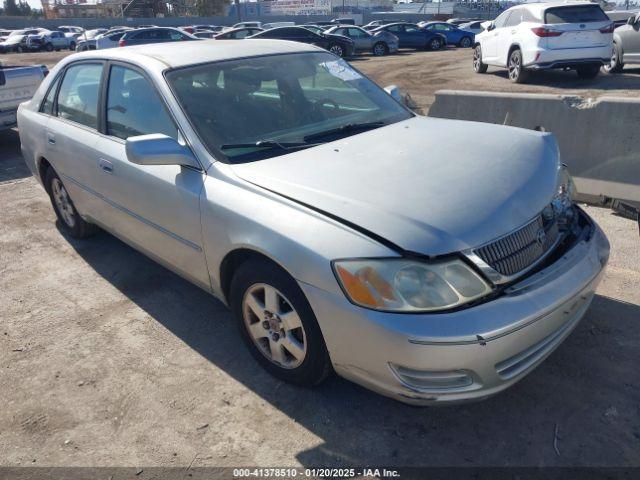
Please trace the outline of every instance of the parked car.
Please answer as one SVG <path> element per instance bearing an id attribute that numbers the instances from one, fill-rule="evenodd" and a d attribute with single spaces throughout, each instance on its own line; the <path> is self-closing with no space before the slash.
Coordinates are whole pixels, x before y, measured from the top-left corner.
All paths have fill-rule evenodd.
<path id="1" fill-rule="evenodd" d="M 227 303 L 251 354 L 266 370 L 283 380 L 311 387 L 333 372 L 401 401 L 416 404 L 482 399 L 506 389 L 529 373 L 572 332 L 589 306 L 608 259 L 609 247 L 606 237 L 588 215 L 571 201 L 572 181 L 560 162 L 556 139 L 549 133 L 482 123 L 418 117 L 343 60 L 315 46 L 300 43 L 245 40 L 233 50 L 213 47 L 211 42 L 176 43 L 75 54 L 60 61 L 31 100 L 18 108 L 18 123 L 24 161 L 49 194 L 62 231 L 75 238 L 89 237 L 100 226 Z M 481 141 L 460 143 L 460 133 Z"/>
<path id="2" fill-rule="evenodd" d="M 438 50 L 446 46 L 446 37 L 438 32 L 424 30 L 415 24 L 401 22 L 382 26 L 369 32 L 375 34 L 381 31 L 385 31 L 391 33 L 399 39 L 399 48 L 412 48 Z"/>
<path id="3" fill-rule="evenodd" d="M 294 27 L 281 27 L 263 31 L 246 38 L 257 39 L 272 39 L 287 40 L 317 45 L 331 52 L 340 57 L 347 57 L 352 56 L 355 52 L 355 48 L 353 40 L 339 35 L 332 35 L 325 32 L 321 33 L 315 33 L 303 27 L 296 26 Z"/>
<path id="4" fill-rule="evenodd" d="M 20 53 L 38 51 L 43 47 L 40 39 L 37 35 L 11 34 L 4 41 L 0 42 L 0 53 L 9 53 L 13 52 Z"/>
<path id="5" fill-rule="evenodd" d="M 67 36 L 64 32 L 60 31 L 52 31 L 45 34 L 39 35 L 42 42 L 42 48 L 47 51 L 51 51 L 55 50 L 58 51 L 64 49 L 75 50 L 76 46 L 76 39 L 72 36 Z"/>
<path id="6" fill-rule="evenodd" d="M 100 28 L 83 32 L 76 40 L 76 51 L 96 50 L 96 39 L 108 31 L 106 28 Z"/>
<path id="7" fill-rule="evenodd" d="M 0 42 L 4 41 L 12 32 L 12 30 L 0 30 Z"/>
<path id="8" fill-rule="evenodd" d="M 198 40 L 198 38 L 191 35 L 176 28 L 164 27 L 155 27 L 157 28 L 141 29 L 136 29 L 125 32 L 118 42 L 119 47 L 146 44 L 160 43 L 182 41 L 187 41 Z"/>
<path id="9" fill-rule="evenodd" d="M 29 101 L 48 72 L 48 68 L 43 65 L 29 66 L 4 66 L 0 63 L 0 131 L 14 127 L 16 124 L 16 112 L 21 102 Z"/>
<path id="10" fill-rule="evenodd" d="M 640 64 L 640 13 L 629 18 L 626 25 L 616 28 L 613 34 L 613 49 L 612 56 L 609 62 L 604 65 L 605 71 L 609 73 L 620 73 L 626 63 L 633 64 Z"/>
<path id="11" fill-rule="evenodd" d="M 462 29 L 455 25 L 444 22 L 422 22 L 417 25 L 426 30 L 439 33 L 445 36 L 448 45 L 456 45 L 462 48 L 470 48 L 474 43 L 475 35 L 470 31 Z"/>
<path id="12" fill-rule="evenodd" d="M 56 31 L 62 32 L 66 35 L 64 36 L 76 38 L 78 34 L 82 34 L 85 31 L 84 28 L 76 26 L 60 26 L 56 28 Z"/>
<path id="13" fill-rule="evenodd" d="M 356 22 L 354 18 L 348 17 L 345 17 L 341 18 L 336 18 L 330 21 L 334 25 L 356 25 Z"/>
<path id="14" fill-rule="evenodd" d="M 253 27 L 241 27 L 243 28 L 238 28 L 227 30 L 215 36 L 215 39 L 220 40 L 224 40 L 243 39 L 251 36 L 263 31 L 263 28 Z"/>
<path id="15" fill-rule="evenodd" d="M 473 21 L 471 22 L 463 23 L 457 26 L 461 29 L 472 32 L 475 35 L 480 33 L 484 31 L 484 27 L 481 25 L 485 22 L 481 21 Z"/>
<path id="16" fill-rule="evenodd" d="M 210 30 L 197 30 L 191 34 L 196 38 L 205 39 L 211 39 L 217 36 L 219 34 L 216 32 L 214 32 Z"/>
<path id="17" fill-rule="evenodd" d="M 382 30 L 373 34 L 360 27 L 352 26 L 337 26 L 327 30 L 326 33 L 330 34 L 341 35 L 351 39 L 354 43 L 356 53 L 363 52 L 373 53 L 376 57 L 398 52 L 399 39 L 389 32 Z"/>
<path id="18" fill-rule="evenodd" d="M 486 23 L 486 30 L 477 35 L 473 59 L 474 70 L 478 73 L 484 73 L 489 65 L 508 68 L 510 80 L 519 84 L 525 80 L 530 70 L 561 68 L 575 69 L 580 78 L 590 79 L 597 75 L 602 65 L 609 63 L 612 55 L 613 24 L 598 4 L 587 2 L 570 2 L 566 3 L 545 3 L 525 4 L 510 8 L 497 17 L 495 21 Z"/>
<path id="19" fill-rule="evenodd" d="M 214 32 L 220 32 L 226 27 L 215 25 L 208 25 L 204 24 L 206 25 L 192 25 L 193 32 L 188 33 L 192 33 L 199 30 L 206 30 Z"/>
<path id="20" fill-rule="evenodd" d="M 295 22 L 288 22 L 282 21 L 284 22 L 276 22 L 262 23 L 261 28 L 264 30 L 281 27 L 290 26 L 296 26 Z"/>
<path id="21" fill-rule="evenodd" d="M 320 26 L 311 24 L 304 24 L 299 26 L 306 28 L 311 31 L 315 33 L 320 34 L 329 29 L 333 28 L 333 26 L 326 27 L 326 25 L 324 28 Z"/>
<path id="22" fill-rule="evenodd" d="M 381 19 L 379 20 L 374 20 L 370 22 L 362 27 L 363 28 L 368 31 L 370 31 L 379 27 L 382 26 L 394 23 L 401 23 L 404 21 L 395 20 Z"/>
<path id="23" fill-rule="evenodd" d="M 251 27 L 262 28 L 262 22 L 258 21 L 247 21 L 245 22 L 241 22 L 237 23 L 232 26 L 233 29 Z"/>
<path id="24" fill-rule="evenodd" d="M 446 23 L 458 26 L 462 24 L 471 22 L 476 21 L 482 21 L 481 19 L 465 18 L 451 18 L 446 21 Z"/>
<path id="25" fill-rule="evenodd" d="M 110 33 L 109 31 L 95 37 L 95 49 L 101 50 L 106 49 L 115 48 L 119 46 L 119 42 L 126 32 L 133 30 L 129 29 L 124 30 L 120 29 Z M 89 44 L 89 49 L 91 49 Z"/>

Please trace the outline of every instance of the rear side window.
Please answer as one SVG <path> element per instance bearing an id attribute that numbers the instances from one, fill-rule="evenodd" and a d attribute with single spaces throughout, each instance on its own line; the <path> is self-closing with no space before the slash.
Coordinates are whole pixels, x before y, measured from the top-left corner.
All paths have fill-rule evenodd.
<path id="1" fill-rule="evenodd" d="M 54 103 L 55 97 L 61 77 L 58 77 L 51 86 L 44 101 L 43 102 L 40 109 L 40 112 L 50 115 L 54 114 L 53 113 Z"/>
<path id="2" fill-rule="evenodd" d="M 578 6 L 566 6 L 551 8 L 545 11 L 545 24 L 551 24 L 576 23 L 603 22 L 608 21 L 609 19 L 602 9 L 597 5 L 582 5 Z"/>
<path id="3" fill-rule="evenodd" d="M 514 10 L 508 18 L 504 26 L 506 27 L 510 27 L 519 25 L 521 22 L 522 14 L 522 10 Z"/>
<path id="4" fill-rule="evenodd" d="M 97 117 L 99 90 L 103 66 L 100 64 L 81 64 L 69 67 L 66 72 L 59 90 L 57 105 L 57 116 L 96 129 L 97 127 Z"/>
<path id="5" fill-rule="evenodd" d="M 177 129 L 173 121 L 165 109 L 164 105 L 152 84 L 141 74 L 134 70 L 119 66 L 113 66 L 110 74 L 107 98 L 107 134 L 126 140 L 128 137 L 156 133 L 161 133 L 178 140 Z"/>

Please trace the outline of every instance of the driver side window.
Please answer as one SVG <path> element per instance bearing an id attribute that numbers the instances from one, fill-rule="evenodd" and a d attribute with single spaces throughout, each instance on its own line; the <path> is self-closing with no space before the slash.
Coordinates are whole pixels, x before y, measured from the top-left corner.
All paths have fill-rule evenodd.
<path id="1" fill-rule="evenodd" d="M 494 22 L 495 28 L 500 28 L 504 27 L 507 20 L 511 14 L 512 12 L 510 11 L 506 11 L 508 12 L 504 12 L 499 16 L 498 16 Z"/>

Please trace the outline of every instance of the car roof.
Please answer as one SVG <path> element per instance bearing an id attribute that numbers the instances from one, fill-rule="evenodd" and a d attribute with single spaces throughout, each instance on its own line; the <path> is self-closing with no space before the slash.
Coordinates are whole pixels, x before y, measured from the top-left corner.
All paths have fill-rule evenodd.
<path id="1" fill-rule="evenodd" d="M 523 8 L 535 13 L 540 14 L 547 10 L 551 8 L 560 7 L 567 7 L 584 6 L 588 5 L 591 6 L 599 4 L 586 1 L 550 1 L 552 2 L 547 2 L 529 3 L 518 5 L 508 10 Z"/>
<path id="2" fill-rule="evenodd" d="M 67 57 L 70 61 L 85 58 L 130 61 L 150 67 L 155 65 L 162 70 L 166 68 L 177 68 L 190 65 L 243 58 L 279 54 L 326 51 L 318 47 L 298 42 L 279 40 L 255 39 L 244 39 L 241 46 L 237 40 L 203 40 L 192 42 L 163 43 L 81 52 Z"/>

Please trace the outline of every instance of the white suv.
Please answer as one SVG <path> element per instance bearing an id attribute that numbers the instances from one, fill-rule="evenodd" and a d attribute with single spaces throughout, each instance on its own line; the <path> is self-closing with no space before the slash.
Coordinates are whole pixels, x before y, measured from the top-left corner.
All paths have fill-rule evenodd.
<path id="1" fill-rule="evenodd" d="M 614 25 L 598 4 L 583 2 L 566 2 L 562 3 L 548 3 L 526 4 L 510 8 L 504 12 L 493 21 L 483 24 L 486 30 L 476 36 L 473 60 L 474 70 L 478 73 L 485 73 L 489 65 L 508 68 L 510 80 L 517 83 L 524 81 L 528 70 L 559 68 L 575 68 L 580 78 L 594 78 L 602 65 L 609 62 L 612 54 L 612 36 Z"/>

